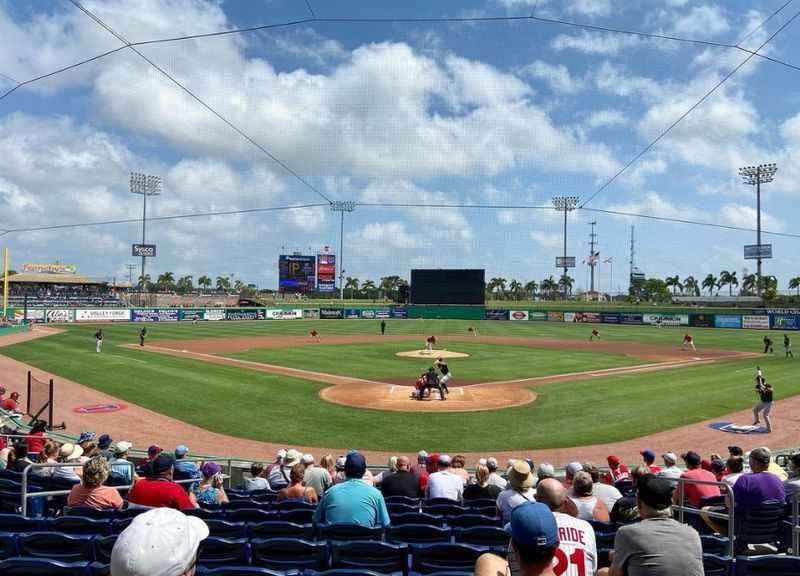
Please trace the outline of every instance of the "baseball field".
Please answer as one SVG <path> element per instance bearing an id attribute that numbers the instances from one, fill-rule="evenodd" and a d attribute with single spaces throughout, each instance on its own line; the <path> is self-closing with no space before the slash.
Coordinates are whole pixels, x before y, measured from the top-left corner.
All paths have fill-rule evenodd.
<path id="1" fill-rule="evenodd" d="M 729 414 L 752 406 L 754 368 L 759 364 L 775 388 L 778 401 L 799 394 L 798 363 L 783 358 L 782 349 L 769 356 L 759 355 L 763 331 L 692 328 L 698 352 L 680 350 L 684 328 L 600 325 L 601 340 L 589 342 L 590 327 L 563 323 L 436 320 L 388 320 L 386 337 L 380 335 L 378 320 L 303 321 L 286 321 L 149 324 L 145 347 L 138 346 L 139 324 L 102 325 L 105 338 L 102 353 L 95 353 L 94 325 L 64 325 L 62 332 L 0 349 L 1 354 L 127 402 L 216 433 L 268 442 L 311 446 L 365 447 L 374 450 L 413 451 L 424 445 L 451 451 L 525 450 L 579 446 L 627 440 Z M 410 400 L 413 381 L 435 358 L 401 358 L 397 353 L 420 349 L 429 333 L 438 336 L 437 348 L 468 355 L 448 360 L 453 376 L 448 402 Z M 320 333 L 319 343 L 307 337 L 312 328 Z M 479 337 L 468 335 L 469 325 L 477 326 Z M 70 398 L 62 396 L 57 401 L 69 408 Z"/>

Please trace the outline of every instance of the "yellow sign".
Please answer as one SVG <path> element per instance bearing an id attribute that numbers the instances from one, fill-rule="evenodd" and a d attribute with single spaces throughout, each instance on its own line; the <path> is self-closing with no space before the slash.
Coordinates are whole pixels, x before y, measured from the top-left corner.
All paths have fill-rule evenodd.
<path id="1" fill-rule="evenodd" d="M 22 267 L 22 271 L 28 273 L 45 273 L 68 274 L 72 274 L 76 273 L 77 269 L 76 265 L 60 264 L 48 264 L 24 263 Z"/>

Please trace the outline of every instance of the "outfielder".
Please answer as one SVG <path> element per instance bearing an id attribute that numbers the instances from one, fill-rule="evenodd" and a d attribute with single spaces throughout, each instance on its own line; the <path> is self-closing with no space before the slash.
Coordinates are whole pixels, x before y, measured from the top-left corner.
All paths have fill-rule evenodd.
<path id="1" fill-rule="evenodd" d="M 428 354 L 432 354 L 433 348 L 433 347 L 436 343 L 436 336 L 432 335 L 426 338 L 426 353 Z"/>
<path id="2" fill-rule="evenodd" d="M 684 350 L 686 349 L 686 346 L 688 346 L 694 351 L 696 351 L 696 349 L 693 338 L 688 332 L 684 336 L 681 349 Z"/>
<path id="3" fill-rule="evenodd" d="M 451 379 L 452 375 L 446 361 L 441 357 L 435 362 L 435 366 L 440 372 L 441 376 L 439 379 L 439 383 L 443 388 L 445 393 L 449 395 L 449 390 L 447 384 Z"/>
<path id="4" fill-rule="evenodd" d="M 600 339 L 600 335 L 599 331 L 595 328 L 593 328 L 590 337 L 590 341 L 593 341 L 595 338 L 599 340 Z"/>
<path id="5" fill-rule="evenodd" d="M 319 333 L 314 329 L 312 329 L 309 333 L 309 337 L 313 340 L 319 343 L 321 341 Z"/>
<path id="6" fill-rule="evenodd" d="M 773 387 L 768 383 L 764 382 L 763 384 L 757 384 L 755 390 L 758 395 L 760 400 L 753 409 L 754 419 L 753 425 L 756 425 L 760 423 L 759 415 L 762 414 L 769 434 L 772 430 L 770 415 L 773 399 Z"/>
<path id="7" fill-rule="evenodd" d="M 791 347 L 791 341 L 786 333 L 784 335 L 783 341 L 784 345 L 785 353 L 785 358 L 793 357 L 793 353 Z"/>
<path id="8" fill-rule="evenodd" d="M 763 339 L 764 346 L 764 350 L 763 353 L 765 354 L 770 353 L 774 353 L 773 345 L 773 341 L 772 340 L 769 336 L 765 335 Z"/>
<path id="9" fill-rule="evenodd" d="M 102 329 L 97 329 L 99 330 L 95 333 L 96 343 L 96 352 L 99 353 L 101 352 L 103 343 L 103 339 L 104 335 L 103 334 Z"/>
<path id="10" fill-rule="evenodd" d="M 140 347 L 144 347 L 144 344 L 147 333 L 146 327 L 142 327 L 139 334 L 140 346 Z"/>
<path id="11" fill-rule="evenodd" d="M 472 326 L 469 326 L 468 328 L 468 332 L 472 334 L 472 335 L 476 337 L 478 336 L 478 332 L 476 327 Z"/>

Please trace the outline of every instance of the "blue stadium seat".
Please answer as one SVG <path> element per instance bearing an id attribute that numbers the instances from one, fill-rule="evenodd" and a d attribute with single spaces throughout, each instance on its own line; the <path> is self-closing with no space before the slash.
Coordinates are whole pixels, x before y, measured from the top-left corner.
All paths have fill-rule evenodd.
<path id="1" fill-rule="evenodd" d="M 336 523 L 338 524 L 321 524 L 317 526 L 320 539 L 340 541 L 367 540 L 381 540 L 384 532 L 384 527 L 369 527 L 356 524 Z"/>
<path id="2" fill-rule="evenodd" d="M 223 515 L 221 510 L 208 510 L 201 508 L 194 509 L 183 510 L 184 514 L 190 515 L 204 519 L 210 519 L 214 518 L 223 519 L 227 519 Z"/>
<path id="3" fill-rule="evenodd" d="M 37 558 L 20 557 L 16 558 L 11 558 L 0 562 L 0 573 L 4 576 L 86 576 L 88 568 L 88 562 L 76 562 L 68 563 L 45 558 Z"/>
<path id="4" fill-rule="evenodd" d="M 110 536 L 96 537 L 93 541 L 93 557 L 94 561 L 106 564 L 110 564 L 111 553 L 118 536 L 116 535 L 108 535 Z"/>
<path id="5" fill-rule="evenodd" d="M 470 510 L 461 506 L 458 503 L 452 502 L 446 504 L 442 503 L 430 505 L 423 505 L 422 511 L 431 514 L 444 516 L 448 518 L 462 515 L 469 514 Z"/>
<path id="6" fill-rule="evenodd" d="M 736 576 L 797 576 L 800 572 L 800 557 L 796 556 L 764 555 L 762 556 L 737 556 L 735 561 L 736 567 Z"/>
<path id="7" fill-rule="evenodd" d="M 467 509 L 469 514 L 476 514 L 488 516 L 497 516 L 498 514 L 497 508 L 495 504 L 487 506 L 469 506 Z"/>
<path id="8" fill-rule="evenodd" d="M 98 519 L 79 516 L 63 516 L 46 520 L 46 525 L 44 529 L 70 534 L 108 535 L 111 530 L 111 521 L 107 519 Z"/>
<path id="9" fill-rule="evenodd" d="M 454 516 L 446 518 L 447 525 L 452 527 L 465 528 L 476 526 L 502 526 L 502 520 L 496 517 L 492 517 L 473 514 L 464 514 L 459 516 Z"/>
<path id="10" fill-rule="evenodd" d="M 250 499 L 243 499 L 241 500 L 234 500 L 225 505 L 222 511 L 227 512 L 234 510 L 245 509 L 257 509 L 269 512 L 275 508 L 269 503 L 263 503 Z"/>
<path id="11" fill-rule="evenodd" d="M 307 570 L 303 572 L 303 576 L 384 576 L 386 574 L 368 570 L 340 568 L 338 569 L 330 569 L 326 571 L 319 572 Z"/>
<path id="12" fill-rule="evenodd" d="M 298 510 L 312 510 L 312 511 L 316 509 L 316 505 L 307 502 L 296 500 L 284 500 L 276 503 L 276 506 L 279 511 Z"/>
<path id="13" fill-rule="evenodd" d="M 264 510 L 253 508 L 247 508 L 245 509 L 233 510 L 225 512 L 222 517 L 222 519 L 233 522 L 261 522 L 271 520 L 277 520 L 279 515 L 275 512 L 269 512 Z"/>
<path id="14" fill-rule="evenodd" d="M 733 559 L 729 556 L 728 556 L 705 553 L 703 555 L 703 564 L 705 576 L 731 576 L 733 565 Z"/>
<path id="15" fill-rule="evenodd" d="M 201 542 L 199 552 L 198 563 L 207 566 L 234 565 L 248 565 L 250 561 L 250 548 L 247 539 L 243 538 L 236 539 L 230 538 L 222 538 L 210 536 Z"/>
<path id="16" fill-rule="evenodd" d="M 230 566 L 218 567 L 211 569 L 200 566 L 196 572 L 197 576 L 287 576 L 284 572 L 270 570 L 265 568 L 250 566 Z M 304 572 L 304 575 L 309 572 Z"/>
<path id="17" fill-rule="evenodd" d="M 268 521 L 249 525 L 249 537 L 254 539 L 257 538 L 263 539 L 283 537 L 296 538 L 311 540 L 315 539 L 315 531 L 313 523 L 303 524 L 299 524 L 281 521 Z"/>
<path id="18" fill-rule="evenodd" d="M 376 541 L 362 540 L 363 541 L 337 542 L 331 544 L 331 568 L 339 568 L 369 570 L 383 573 L 400 572 L 407 574 L 409 549 L 406 544 L 394 544 Z"/>
<path id="19" fill-rule="evenodd" d="M 599 549 L 603 548 L 606 549 L 613 549 L 616 535 L 616 532 L 595 532 L 596 547 Z"/>
<path id="20" fill-rule="evenodd" d="M 29 557 L 48 558 L 65 562 L 88 561 L 93 560 L 92 553 L 93 537 L 88 535 L 72 535 L 55 532 L 38 532 L 27 534 L 20 534 L 18 538 L 18 546 L 20 555 Z"/>
<path id="21" fill-rule="evenodd" d="M 306 509 L 296 509 L 292 510 L 279 511 L 277 518 L 272 518 L 278 520 L 300 524 L 312 523 L 315 511 Z"/>
<path id="22" fill-rule="evenodd" d="M 277 499 L 277 493 L 271 492 L 258 491 L 258 495 L 255 495 L 255 491 L 253 497 L 254 501 L 260 503 L 258 504 L 265 505 L 275 503 Z"/>
<path id="23" fill-rule="evenodd" d="M 729 555 L 730 550 L 730 538 L 711 535 L 701 535 L 701 543 L 703 552 L 705 553 L 723 556 Z"/>
<path id="24" fill-rule="evenodd" d="M 785 502 L 766 502 L 761 505 L 748 508 L 742 516 L 737 515 L 735 524 L 736 532 L 736 549 L 743 552 L 749 544 L 772 544 L 780 541 L 783 534 L 782 524 L 785 506 Z"/>
<path id="25" fill-rule="evenodd" d="M 414 505 L 405 503 L 391 502 L 386 503 L 388 512 L 393 516 L 397 514 L 412 513 L 419 512 L 419 505 Z"/>
<path id="26" fill-rule="evenodd" d="M 18 555 L 17 543 L 17 539 L 16 535 L 12 533 L 0 532 L 0 560 Z"/>
<path id="27" fill-rule="evenodd" d="M 243 522 L 233 522 L 217 519 L 208 519 L 205 522 L 209 529 L 210 535 L 223 538 L 247 538 L 248 529 L 247 524 Z"/>
<path id="28" fill-rule="evenodd" d="M 92 562 L 89 566 L 88 572 L 88 576 L 110 576 L 110 564 L 98 562 Z"/>
<path id="29" fill-rule="evenodd" d="M 494 526 L 475 526 L 467 528 L 458 528 L 454 530 L 454 538 L 455 542 L 475 545 L 479 546 L 502 547 L 507 547 L 510 539 L 508 533 L 502 528 Z"/>
<path id="30" fill-rule="evenodd" d="M 318 570 L 324 570 L 328 568 L 328 548 L 327 543 L 317 543 L 305 540 L 293 538 L 274 538 L 270 539 L 255 539 L 251 540 L 252 565 L 283 571 L 304 569 Z"/>
<path id="31" fill-rule="evenodd" d="M 133 521 L 134 517 L 130 517 L 126 518 L 117 518 L 111 521 L 111 534 L 118 534 L 125 530 L 130 524 Z"/>
<path id="32" fill-rule="evenodd" d="M 486 498 L 477 498 L 473 499 L 465 499 L 463 503 L 464 507 L 475 508 L 480 508 L 492 506 L 496 508 L 496 499 Z"/>
<path id="33" fill-rule="evenodd" d="M 428 525 L 430 524 L 402 524 L 391 526 L 387 532 L 387 540 L 392 542 L 412 544 L 413 543 L 425 543 L 450 542 L 452 534 L 450 528 Z"/>
<path id="34" fill-rule="evenodd" d="M 63 509 L 63 516 L 77 516 L 90 518 L 111 520 L 117 516 L 117 511 L 113 509 L 104 509 L 100 510 L 88 507 L 71 507 L 65 506 Z"/>
<path id="35" fill-rule="evenodd" d="M 403 496 L 391 496 L 384 498 L 387 505 L 395 503 L 408 505 L 413 506 L 419 509 L 420 503 L 420 499 Z"/>
<path id="36" fill-rule="evenodd" d="M 459 504 L 458 501 L 447 498 L 423 498 L 421 501 L 422 507 L 425 508 L 431 506 L 439 505 L 444 504 Z"/>
<path id="37" fill-rule="evenodd" d="M 44 523 L 41 519 L 35 518 L 27 518 L 17 514 L 0 514 L 0 529 L 4 532 L 29 532 L 40 531 L 44 529 Z"/>
<path id="38" fill-rule="evenodd" d="M 140 506 L 133 504 L 129 504 L 127 508 L 115 511 L 114 518 L 117 519 L 128 518 L 132 518 L 137 516 L 142 513 L 146 512 L 151 508 L 144 506 Z"/>
<path id="39" fill-rule="evenodd" d="M 445 519 L 443 516 L 439 516 L 418 512 L 406 513 L 394 515 L 390 515 L 392 525 L 413 524 L 429 524 L 427 525 L 442 527 L 445 523 Z"/>
<path id="40" fill-rule="evenodd" d="M 412 570 L 425 574 L 443 571 L 472 571 L 479 556 L 489 550 L 489 548 L 463 544 L 451 543 L 447 544 L 411 545 Z"/>

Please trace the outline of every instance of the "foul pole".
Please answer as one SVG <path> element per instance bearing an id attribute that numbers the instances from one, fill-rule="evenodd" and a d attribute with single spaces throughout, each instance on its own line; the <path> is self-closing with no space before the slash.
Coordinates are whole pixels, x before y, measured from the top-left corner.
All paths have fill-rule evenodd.
<path id="1" fill-rule="evenodd" d="M 8 274 L 9 258 L 9 252 L 8 247 L 4 248 L 3 269 L 4 278 L 3 287 L 3 309 L 2 313 L 3 317 L 7 319 L 8 300 L 9 282 Z"/>

